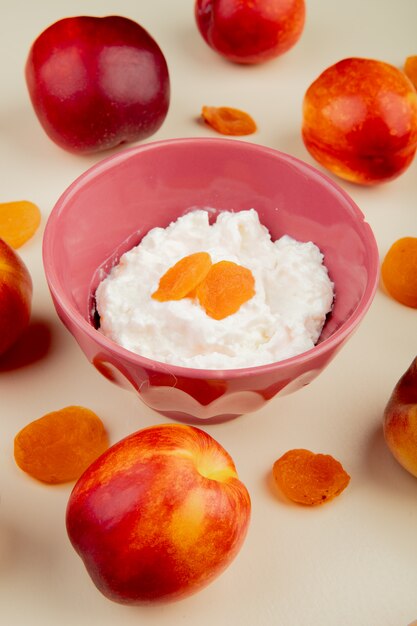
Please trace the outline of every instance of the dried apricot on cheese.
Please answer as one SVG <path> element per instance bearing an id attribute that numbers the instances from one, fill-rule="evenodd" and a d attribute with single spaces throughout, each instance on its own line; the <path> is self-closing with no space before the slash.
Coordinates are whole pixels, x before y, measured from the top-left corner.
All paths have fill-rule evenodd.
<path id="1" fill-rule="evenodd" d="M 404 66 L 404 71 L 407 76 L 411 81 L 417 90 L 417 55 L 407 57 Z"/>
<path id="2" fill-rule="evenodd" d="M 185 297 L 196 288 L 196 287 L 205 277 L 209 271 L 211 266 L 211 256 L 206 252 L 197 252 L 182 258 L 176 264 L 169 268 L 165 274 L 160 279 L 158 288 L 152 295 L 153 298 L 161 302 L 171 300 L 179 300 Z"/>
<path id="3" fill-rule="evenodd" d="M 201 114 L 204 121 L 215 130 L 220 133 L 226 135 L 234 135 L 236 136 L 253 134 L 257 129 L 257 125 L 251 116 L 247 113 L 238 109 L 227 107 L 223 107 L 203 106 Z"/>
<path id="4" fill-rule="evenodd" d="M 322 504 L 336 497 L 346 488 L 350 481 L 350 477 L 339 462 L 330 455 L 317 454 L 305 449 L 294 449 L 287 452 L 276 461 L 273 466 L 273 477 L 278 486 L 287 498 L 295 502 L 310 506 Z"/>
<path id="5" fill-rule="evenodd" d="M 412 307 L 417 308 L 417 238 L 413 237 L 404 237 L 392 244 L 383 261 L 381 268 L 381 275 L 384 285 L 391 296 L 402 304 Z"/>
<path id="6" fill-rule="evenodd" d="M 45 483 L 54 484 L 77 480 L 88 466 L 109 447 L 108 437 L 103 424 L 99 417 L 92 410 L 79 406 L 69 406 L 62 409 L 49 413 L 25 426 L 16 436 L 14 442 L 14 455 L 17 465 L 25 472 L 34 478 Z"/>
<path id="7" fill-rule="evenodd" d="M 0 203 L 0 238 L 2 239 L 12 247 L 16 249 L 21 246 L 34 235 L 41 221 L 41 216 L 39 208 L 31 202 L 27 201 L 11 201 L 13 202 Z"/>
<path id="8" fill-rule="evenodd" d="M 247 301 L 252 298 L 255 293 L 255 282 L 252 273 L 249 269 L 230 261 L 222 261 L 213 264 L 204 280 L 197 287 L 196 294 L 199 302 L 209 316 L 217 320 L 222 319 L 238 311 L 241 306 Z"/>

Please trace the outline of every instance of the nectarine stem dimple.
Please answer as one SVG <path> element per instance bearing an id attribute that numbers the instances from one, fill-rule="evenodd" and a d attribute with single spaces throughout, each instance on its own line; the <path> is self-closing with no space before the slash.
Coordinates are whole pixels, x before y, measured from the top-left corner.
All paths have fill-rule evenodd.
<path id="1" fill-rule="evenodd" d="M 198 471 L 203 477 L 220 482 L 226 482 L 231 478 L 237 478 L 238 476 L 235 468 L 231 460 L 211 451 L 205 451 L 197 458 L 196 465 Z"/>
<path id="2" fill-rule="evenodd" d="M 227 482 L 231 478 L 238 478 L 237 473 L 231 468 L 222 468 L 217 469 L 208 467 L 204 463 L 197 466 L 200 474 L 206 478 L 220 482 Z"/>

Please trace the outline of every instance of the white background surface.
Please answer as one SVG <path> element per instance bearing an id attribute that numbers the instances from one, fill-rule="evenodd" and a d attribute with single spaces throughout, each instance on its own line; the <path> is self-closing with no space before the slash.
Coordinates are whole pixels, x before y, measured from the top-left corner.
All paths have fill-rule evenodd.
<path id="1" fill-rule="evenodd" d="M 214 136 L 214 132 L 196 121 L 202 105 L 228 105 L 247 110 L 256 119 L 260 130 L 247 140 L 283 150 L 312 163 L 300 137 L 301 101 L 306 88 L 326 67 L 347 56 L 369 56 L 401 66 L 407 55 L 417 54 L 417 2 L 413 0 L 307 1 L 307 23 L 300 42 L 287 54 L 263 66 L 241 67 L 227 63 L 206 46 L 195 27 L 192 0 L 44 1 L 33 3 L 1 0 L 0 201 L 27 199 L 40 205 L 43 222 L 35 237 L 19 250 L 34 279 L 32 340 L 50 340 L 45 354 L 32 363 L 18 367 L 14 358 L 0 362 L 0 622 L 6 626 L 148 625 L 333 626 L 405 626 L 417 618 L 417 481 L 394 461 L 384 443 L 381 426 L 382 411 L 394 385 L 416 355 L 416 311 L 391 300 L 380 287 L 370 311 L 352 339 L 318 379 L 296 394 L 272 400 L 266 408 L 226 424 L 205 427 L 231 454 L 253 500 L 252 522 L 244 548 L 228 570 L 205 590 L 182 602 L 163 606 L 125 607 L 107 601 L 95 588 L 67 539 L 64 522 L 66 504 L 72 485 L 49 487 L 33 481 L 14 465 L 13 437 L 27 423 L 50 411 L 71 404 L 85 405 L 100 414 L 113 442 L 141 427 L 165 421 L 131 394 L 110 384 L 93 369 L 55 314 L 44 278 L 41 255 L 42 236 L 47 217 L 59 195 L 74 178 L 105 155 L 81 157 L 64 152 L 46 137 L 31 109 L 22 71 L 31 42 L 51 23 L 65 16 L 120 14 L 138 21 L 154 36 L 165 54 L 171 74 L 172 96 L 168 116 L 153 140 L 183 136 Z M 271 465 L 284 451 L 297 446 L 335 455 L 351 475 L 351 485 L 338 499 L 319 508 L 307 509 L 283 501 L 271 484 Z M 417 236 L 417 160 L 398 180 L 373 188 L 361 188 L 339 181 L 359 205 L 374 230 L 382 258 L 393 241 L 405 235 Z"/>

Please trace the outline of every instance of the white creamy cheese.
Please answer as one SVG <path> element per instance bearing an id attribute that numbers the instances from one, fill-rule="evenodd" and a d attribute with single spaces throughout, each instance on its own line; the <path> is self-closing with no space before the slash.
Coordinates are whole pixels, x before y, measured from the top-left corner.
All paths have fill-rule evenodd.
<path id="1" fill-rule="evenodd" d="M 185 214 L 166 228 L 153 228 L 142 240 L 139 245 L 123 255 L 118 263 L 96 289 L 96 303 L 101 332 L 128 350 L 158 361 L 188 367 L 214 369 L 240 368 L 271 363 L 299 354 L 313 347 L 320 335 L 327 314 L 332 308 L 334 292 L 321 252 L 312 242 L 301 243 L 286 235 L 273 242 L 267 229 L 261 224 L 257 213 L 254 209 L 238 212 L 221 212 L 213 225 L 209 225 L 209 213 L 201 208 Z M 164 273 L 184 256 L 201 251 L 209 252 L 213 263 L 223 260 L 232 261 L 250 269 L 255 279 L 255 295 L 234 314 L 219 321 L 209 317 L 197 301 L 187 298 L 177 301 L 159 302 L 151 297 Z"/>

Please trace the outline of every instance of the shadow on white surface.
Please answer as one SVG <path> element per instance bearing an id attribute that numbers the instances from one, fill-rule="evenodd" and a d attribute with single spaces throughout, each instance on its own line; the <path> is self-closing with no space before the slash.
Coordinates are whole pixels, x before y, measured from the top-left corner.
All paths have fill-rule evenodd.
<path id="1" fill-rule="evenodd" d="M 366 467 L 366 472 L 373 483 L 385 492 L 390 497 L 409 499 L 412 492 L 417 487 L 417 479 L 402 467 L 395 459 L 386 444 L 383 433 L 382 420 L 370 433 L 365 450 L 366 454 L 364 460 Z"/>
<path id="2" fill-rule="evenodd" d="M 51 329 L 48 323 L 39 318 L 33 318 L 27 329 L 19 339 L 5 354 L 0 357 L 0 372 L 10 371 L 31 365 L 47 357 L 51 349 L 52 337 Z"/>
<path id="3" fill-rule="evenodd" d="M 275 482 L 271 467 L 271 471 L 265 474 L 264 483 L 269 496 L 271 497 L 280 504 L 296 507 L 296 505 L 287 499 L 278 487 Z"/>

